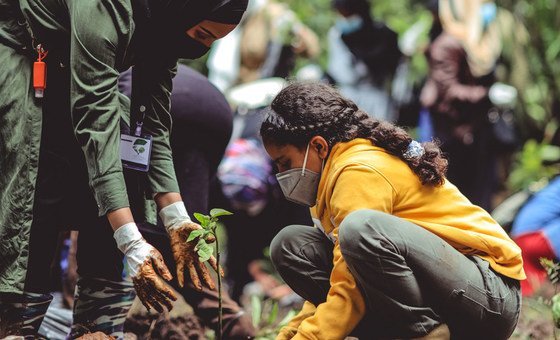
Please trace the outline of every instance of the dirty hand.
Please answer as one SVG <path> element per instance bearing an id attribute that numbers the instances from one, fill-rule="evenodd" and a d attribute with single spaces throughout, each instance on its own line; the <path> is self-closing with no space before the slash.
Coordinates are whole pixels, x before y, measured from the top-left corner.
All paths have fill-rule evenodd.
<path id="1" fill-rule="evenodd" d="M 199 261 L 199 257 L 195 249 L 198 239 L 187 242 L 188 237 L 192 231 L 203 228 L 201 226 L 191 221 L 183 202 L 177 202 L 162 209 L 159 214 L 169 234 L 172 250 L 176 262 L 177 270 L 177 279 L 180 287 L 184 287 L 184 273 L 187 269 L 195 289 L 202 290 L 202 286 L 201 279 L 208 288 L 215 289 L 215 284 L 205 264 Z M 217 261 L 212 255 L 208 261 L 215 270 L 217 270 Z M 205 240 L 210 243 L 214 241 L 212 237 Z"/>
<path id="2" fill-rule="evenodd" d="M 165 264 L 162 256 L 159 251 L 145 241 L 139 231 L 135 223 L 128 223 L 117 229 L 114 233 L 114 237 L 117 243 L 118 248 L 124 253 L 137 295 L 145 307 L 149 310 L 153 308 L 162 313 L 165 305 L 170 311 L 172 308 L 172 304 L 177 298 L 173 292 L 165 283 L 161 277 L 168 281 L 173 278 Z"/>

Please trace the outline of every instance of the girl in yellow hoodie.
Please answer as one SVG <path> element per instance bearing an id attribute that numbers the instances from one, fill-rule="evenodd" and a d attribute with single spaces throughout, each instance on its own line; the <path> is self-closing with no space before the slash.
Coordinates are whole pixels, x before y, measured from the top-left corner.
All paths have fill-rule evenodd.
<path id="1" fill-rule="evenodd" d="M 276 236 L 271 245 L 272 260 L 283 278 L 306 302 L 301 312 L 281 332 L 277 339 L 343 339 L 350 334 L 362 339 L 393 338 L 431 338 L 476 339 L 507 339 L 516 327 L 520 306 L 519 280 L 525 279 L 520 249 L 486 211 L 470 203 L 445 176 L 447 163 L 436 143 L 417 143 L 403 130 L 389 123 L 372 119 L 352 102 L 327 85 L 308 83 L 295 83 L 282 90 L 275 99 L 261 127 L 261 134 L 267 151 L 279 169 L 278 180 L 287 199 L 310 207 L 315 226 L 288 226 Z"/>

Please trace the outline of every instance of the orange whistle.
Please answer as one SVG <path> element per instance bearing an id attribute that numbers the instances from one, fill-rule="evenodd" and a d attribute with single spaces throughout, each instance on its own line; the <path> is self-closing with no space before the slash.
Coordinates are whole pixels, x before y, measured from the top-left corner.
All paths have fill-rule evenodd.
<path id="1" fill-rule="evenodd" d="M 45 62 L 41 61 L 35 61 L 33 67 L 33 86 L 35 90 L 35 97 L 39 98 L 43 98 L 44 94 L 44 91 L 46 87 L 46 71 L 47 71 Z"/>

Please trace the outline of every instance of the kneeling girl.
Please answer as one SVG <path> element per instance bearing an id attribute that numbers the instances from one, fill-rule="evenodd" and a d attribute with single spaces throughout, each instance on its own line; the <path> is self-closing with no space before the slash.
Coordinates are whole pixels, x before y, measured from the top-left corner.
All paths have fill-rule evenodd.
<path id="1" fill-rule="evenodd" d="M 315 227 L 296 225 L 285 227 L 271 243 L 272 260 L 282 277 L 306 302 L 301 312 L 282 331 L 278 339 L 342 339 L 351 334 L 364 339 L 385 338 L 449 338 L 449 333 L 456 339 L 507 339 L 515 329 L 520 309 L 519 280 L 525 279 L 520 249 L 486 211 L 470 202 L 445 176 L 447 163 L 436 143 L 417 143 L 403 130 L 389 123 L 373 119 L 328 85 L 296 82 L 282 90 L 275 99 L 261 127 L 261 134 L 267 151 L 279 169 L 278 180 L 286 198 L 311 207 Z"/>

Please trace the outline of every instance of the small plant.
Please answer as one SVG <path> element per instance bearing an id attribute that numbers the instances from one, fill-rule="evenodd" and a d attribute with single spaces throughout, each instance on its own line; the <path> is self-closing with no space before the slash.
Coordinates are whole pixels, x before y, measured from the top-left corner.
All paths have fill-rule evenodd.
<path id="1" fill-rule="evenodd" d="M 549 279 L 555 286 L 555 294 L 551 300 L 551 307 L 554 324 L 556 328 L 560 328 L 560 294 L 557 290 L 560 282 L 560 264 L 552 260 L 545 258 L 540 258 L 540 263 L 545 269 L 547 273 Z M 556 330 L 554 333 L 554 337 L 556 340 Z"/>
<path id="2" fill-rule="evenodd" d="M 217 234 L 217 230 L 219 219 L 220 217 L 225 216 L 232 215 L 232 213 L 223 209 L 215 208 L 210 211 L 210 215 L 206 215 L 199 213 L 194 213 L 194 216 L 198 221 L 202 227 L 202 229 L 192 231 L 188 237 L 187 242 L 192 242 L 198 238 L 197 244 L 195 248 L 200 262 L 207 262 L 215 252 L 212 246 L 208 244 L 206 240 L 214 239 L 216 244 L 216 264 L 218 287 L 218 300 L 219 304 L 218 311 L 218 326 L 217 339 L 222 340 L 222 287 L 221 289 L 223 272 L 220 265 L 220 257 L 219 238 Z"/>
<path id="3" fill-rule="evenodd" d="M 278 322 L 279 311 L 278 302 L 271 299 L 264 299 L 257 295 L 252 295 L 251 300 L 252 322 L 254 327 L 258 330 L 255 340 L 272 340 L 276 338 L 281 328 L 288 324 L 288 322 L 298 313 L 292 309 L 288 311 L 286 315 Z"/>

